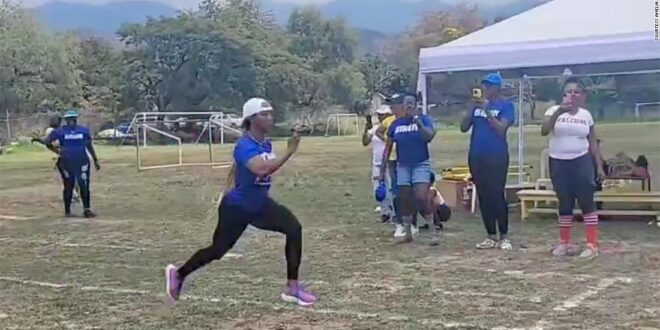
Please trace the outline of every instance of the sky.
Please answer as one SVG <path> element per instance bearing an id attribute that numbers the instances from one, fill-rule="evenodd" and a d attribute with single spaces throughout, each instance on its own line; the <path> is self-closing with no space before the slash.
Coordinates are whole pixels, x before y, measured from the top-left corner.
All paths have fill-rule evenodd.
<path id="1" fill-rule="evenodd" d="M 176 8 L 187 8 L 194 7 L 199 0 L 147 0 L 150 1 L 155 1 L 164 3 Z M 331 2 L 336 0 L 273 0 L 273 1 L 285 3 L 304 4 L 315 4 Z M 128 0 L 59 0 L 57 1 L 86 3 L 95 4 L 100 4 L 112 2 L 122 2 Z M 500 4 L 515 1 L 513 0 L 471 0 L 470 2 L 476 3 L 482 5 L 498 5 Z M 21 2 L 25 5 L 31 7 L 38 6 L 42 4 L 55 1 L 53 0 L 22 0 Z M 455 2 L 459 2 L 462 0 L 437 0 L 437 1 L 449 3 Z M 373 0 L 375 2 L 386 1 L 388 0 Z M 411 2 L 416 0 L 407 0 Z"/>

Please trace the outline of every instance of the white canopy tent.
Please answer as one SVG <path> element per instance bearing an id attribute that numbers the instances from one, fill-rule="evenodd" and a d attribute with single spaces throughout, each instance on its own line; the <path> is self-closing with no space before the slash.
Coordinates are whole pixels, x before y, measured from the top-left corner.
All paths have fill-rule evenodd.
<path id="1" fill-rule="evenodd" d="M 438 47 L 420 49 L 418 88 L 423 97 L 422 102 L 426 111 L 429 76 L 433 74 L 457 72 L 499 70 L 506 79 L 520 79 L 518 165 L 522 174 L 524 141 L 522 106 L 523 80 L 544 77 L 559 77 L 569 71 L 574 75 L 611 75 L 660 72 L 660 42 L 657 35 L 654 3 L 648 0 L 555 0 L 490 26 Z M 519 181 L 524 180 L 521 173 Z"/>

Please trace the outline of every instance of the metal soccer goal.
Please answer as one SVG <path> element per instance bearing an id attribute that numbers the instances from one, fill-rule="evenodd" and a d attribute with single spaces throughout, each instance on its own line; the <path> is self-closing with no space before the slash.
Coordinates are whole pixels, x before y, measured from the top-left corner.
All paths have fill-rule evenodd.
<path id="1" fill-rule="evenodd" d="M 327 120 L 326 127 L 325 136 L 329 136 L 330 129 L 332 124 L 334 124 L 337 131 L 337 135 L 359 135 L 359 125 L 358 118 L 357 114 L 330 114 Z M 354 126 L 354 130 L 349 130 L 349 128 L 353 128 Z"/>
<path id="2" fill-rule="evenodd" d="M 220 112 L 169 112 L 159 113 L 147 112 L 135 114 L 126 132 L 135 136 L 137 167 L 139 171 L 155 169 L 189 166 L 209 166 L 213 168 L 228 168 L 232 162 L 217 160 L 216 145 L 224 145 L 228 136 L 240 137 L 242 132 L 223 120 L 224 114 Z M 164 155 L 163 157 L 156 157 L 157 164 L 145 165 L 145 153 L 148 149 L 155 154 Z M 192 160 L 185 156 L 189 152 L 194 155 L 208 155 L 205 157 L 192 157 Z M 209 148 L 199 149 L 204 143 Z"/>

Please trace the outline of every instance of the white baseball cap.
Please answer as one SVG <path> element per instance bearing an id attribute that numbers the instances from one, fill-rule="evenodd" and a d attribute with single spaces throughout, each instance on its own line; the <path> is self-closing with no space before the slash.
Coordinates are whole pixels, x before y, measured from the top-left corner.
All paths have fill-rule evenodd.
<path id="1" fill-rule="evenodd" d="M 274 109 L 269 102 L 264 99 L 260 98 L 250 98 L 243 106 L 243 117 L 242 115 L 243 120 L 264 111 L 271 111 Z"/>
<path id="2" fill-rule="evenodd" d="M 376 115 L 377 114 L 392 114 L 391 108 L 389 106 L 385 105 L 384 105 L 375 110 Z"/>

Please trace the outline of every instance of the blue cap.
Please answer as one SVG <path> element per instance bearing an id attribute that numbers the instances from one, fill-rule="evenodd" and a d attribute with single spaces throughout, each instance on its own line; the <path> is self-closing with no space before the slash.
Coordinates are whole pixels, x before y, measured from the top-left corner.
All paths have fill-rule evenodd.
<path id="1" fill-rule="evenodd" d="M 384 182 L 381 182 L 376 189 L 374 193 L 375 194 L 375 198 L 377 202 L 381 202 L 384 200 L 385 200 L 387 193 L 387 187 L 386 187 Z"/>
<path id="2" fill-rule="evenodd" d="M 77 118 L 78 116 L 78 112 L 75 110 L 67 110 L 63 116 L 63 118 Z"/>
<path id="3" fill-rule="evenodd" d="M 501 86 L 502 84 L 502 77 L 499 72 L 495 72 L 497 73 L 491 73 L 485 76 L 483 80 L 482 81 L 483 84 Z"/>

